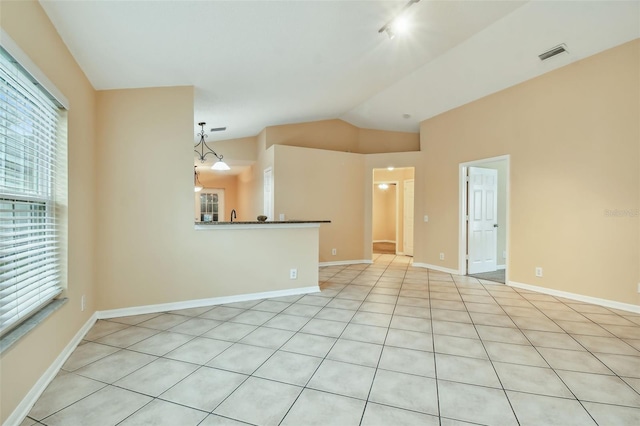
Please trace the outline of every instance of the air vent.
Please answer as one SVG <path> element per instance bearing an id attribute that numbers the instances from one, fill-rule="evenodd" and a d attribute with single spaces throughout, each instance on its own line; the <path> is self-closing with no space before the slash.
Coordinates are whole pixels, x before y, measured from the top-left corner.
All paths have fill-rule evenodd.
<path id="1" fill-rule="evenodd" d="M 545 52 L 539 55 L 538 55 L 541 61 L 543 61 L 560 54 L 565 52 L 568 53 L 566 49 L 566 45 L 565 44 L 561 44 L 557 46 L 556 46 Z"/>
<path id="2" fill-rule="evenodd" d="M 226 129 L 226 127 L 218 127 L 216 128 L 211 128 L 210 131 L 213 132 L 225 131 Z"/>

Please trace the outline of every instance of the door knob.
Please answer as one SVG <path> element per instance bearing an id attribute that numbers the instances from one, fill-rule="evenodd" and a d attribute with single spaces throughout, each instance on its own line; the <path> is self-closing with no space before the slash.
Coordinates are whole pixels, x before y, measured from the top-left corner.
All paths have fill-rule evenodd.
<path id="1" fill-rule="evenodd" d="M 494 224 L 493 226 L 494 228 L 498 228 L 499 225 L 498 224 Z"/>

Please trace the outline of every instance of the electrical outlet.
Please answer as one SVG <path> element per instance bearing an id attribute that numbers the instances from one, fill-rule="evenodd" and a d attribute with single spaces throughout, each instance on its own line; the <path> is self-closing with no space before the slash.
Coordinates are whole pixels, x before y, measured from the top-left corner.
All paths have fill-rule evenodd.
<path id="1" fill-rule="evenodd" d="M 444 253 L 440 253 L 439 258 L 441 259 L 439 260 L 443 260 L 445 259 L 445 255 Z"/>
<path id="2" fill-rule="evenodd" d="M 337 255 L 337 249 L 335 248 L 333 248 L 331 252 L 333 256 Z"/>
<path id="3" fill-rule="evenodd" d="M 638 283 L 637 290 L 638 293 L 640 293 L 640 283 Z"/>
<path id="4" fill-rule="evenodd" d="M 284 213 L 280 213 L 279 216 L 279 221 L 285 221 L 285 215 Z"/>
<path id="5" fill-rule="evenodd" d="M 423 220 L 424 222 L 428 222 L 428 215 L 424 215 Z"/>
<path id="6" fill-rule="evenodd" d="M 290 269 L 290 279 L 297 279 L 297 269 Z"/>
<path id="7" fill-rule="evenodd" d="M 84 311 L 85 309 L 86 304 L 86 300 L 85 295 L 82 295 L 81 298 L 81 311 Z"/>
<path id="8" fill-rule="evenodd" d="M 535 276 L 538 277 L 543 277 L 543 268 L 541 267 L 536 267 L 535 270 Z"/>

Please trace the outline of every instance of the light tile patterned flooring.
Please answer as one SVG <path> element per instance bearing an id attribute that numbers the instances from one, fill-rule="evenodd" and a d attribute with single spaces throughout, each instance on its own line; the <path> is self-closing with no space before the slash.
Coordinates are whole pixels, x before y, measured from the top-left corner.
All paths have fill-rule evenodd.
<path id="1" fill-rule="evenodd" d="M 22 425 L 231 425 L 444 425 L 640 425 L 640 315 L 521 290 L 498 284 L 411 267 L 409 258 L 380 254 L 372 265 L 333 266 L 320 268 L 322 293 L 97 321 L 33 408 Z"/>

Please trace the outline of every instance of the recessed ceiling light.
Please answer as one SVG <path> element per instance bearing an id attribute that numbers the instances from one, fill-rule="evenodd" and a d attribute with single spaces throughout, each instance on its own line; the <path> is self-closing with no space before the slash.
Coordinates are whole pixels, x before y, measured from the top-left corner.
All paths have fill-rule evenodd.
<path id="1" fill-rule="evenodd" d="M 392 166 L 390 166 L 388 167 L 387 168 L 388 171 L 393 171 L 394 169 L 394 167 Z"/>

